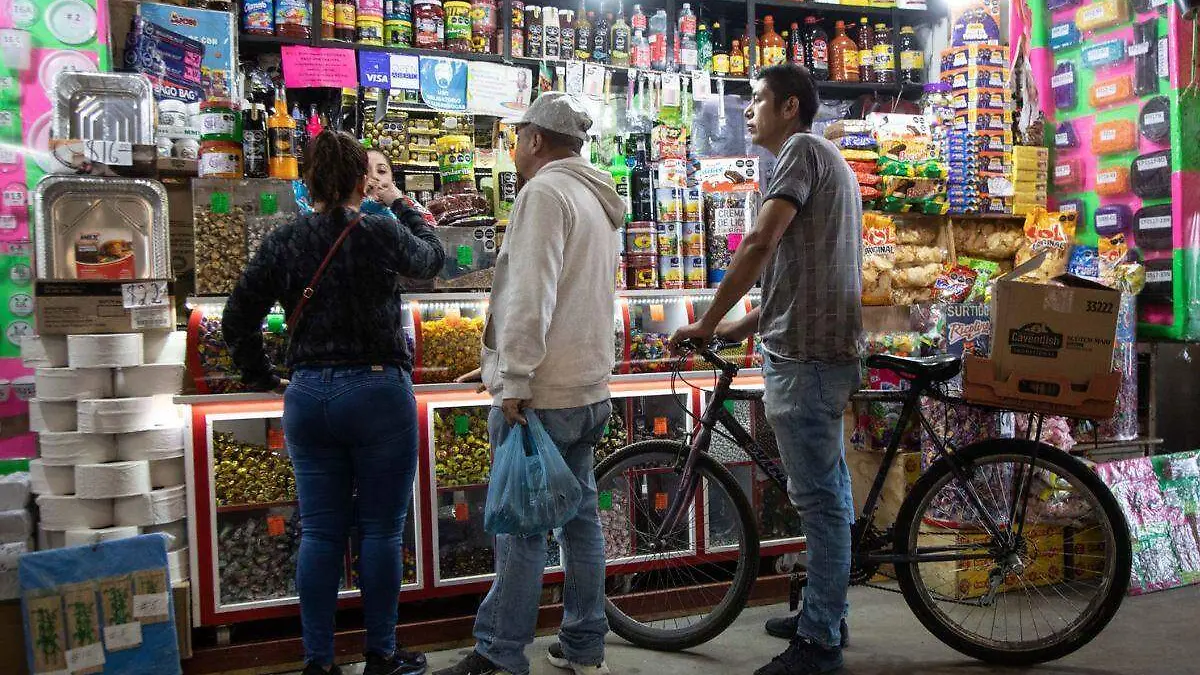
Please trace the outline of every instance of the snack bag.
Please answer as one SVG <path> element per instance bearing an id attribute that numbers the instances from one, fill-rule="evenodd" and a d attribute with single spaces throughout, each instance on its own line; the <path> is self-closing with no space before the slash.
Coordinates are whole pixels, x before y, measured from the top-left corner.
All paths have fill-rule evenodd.
<path id="1" fill-rule="evenodd" d="M 1118 276 L 1117 271 L 1120 265 L 1126 261 L 1129 250 L 1123 233 L 1119 233 L 1111 237 L 1100 237 L 1098 244 L 1098 267 L 1100 282 L 1111 287 L 1118 287 Z"/>
<path id="2" fill-rule="evenodd" d="M 1073 214 L 1065 214 L 1061 212 L 1048 212 L 1040 207 L 1032 210 L 1026 217 L 1024 228 L 1025 242 L 1017 252 L 1015 263 L 1019 265 L 1033 258 L 1043 251 L 1047 253 L 1047 259 L 1038 269 L 1025 275 L 1022 280 L 1038 283 L 1044 283 L 1066 272 L 1069 253 L 1075 232 L 1075 218 Z"/>
<path id="3" fill-rule="evenodd" d="M 934 283 L 933 287 L 937 294 L 939 300 L 954 303 L 964 303 L 970 295 L 978 276 L 975 270 L 965 265 L 959 264 L 946 263 Z"/>
<path id="4" fill-rule="evenodd" d="M 863 252 L 862 271 L 862 301 L 864 305 L 891 305 L 892 279 L 896 246 L 896 229 L 894 221 L 889 217 L 871 213 L 863 214 L 862 239 Z"/>
<path id="5" fill-rule="evenodd" d="M 963 257 L 958 257 L 958 264 L 974 270 L 976 274 L 976 278 L 967 298 L 966 302 L 985 302 L 990 300 L 991 290 L 991 281 L 999 273 L 999 264 L 993 261 Z"/>

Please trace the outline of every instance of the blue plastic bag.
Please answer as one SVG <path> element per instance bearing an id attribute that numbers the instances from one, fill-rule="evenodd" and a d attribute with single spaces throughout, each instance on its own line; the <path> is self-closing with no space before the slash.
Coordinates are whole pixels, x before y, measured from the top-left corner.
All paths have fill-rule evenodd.
<path id="1" fill-rule="evenodd" d="M 496 452 L 487 494 L 484 517 L 485 530 L 495 534 L 530 535 L 543 534 L 563 525 L 577 514 L 581 498 L 581 488 L 577 479 L 565 462 L 560 452 L 534 412 L 526 411 L 527 425 L 514 425 Z"/>

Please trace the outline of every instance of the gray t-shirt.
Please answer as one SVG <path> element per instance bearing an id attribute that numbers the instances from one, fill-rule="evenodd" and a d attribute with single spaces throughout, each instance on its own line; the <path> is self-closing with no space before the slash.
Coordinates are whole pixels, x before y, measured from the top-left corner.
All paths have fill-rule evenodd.
<path id="1" fill-rule="evenodd" d="M 763 291 L 760 330 L 765 349 L 776 357 L 798 361 L 843 362 L 860 357 L 862 330 L 861 305 L 861 239 L 862 217 L 861 198 L 855 175 L 832 142 L 810 133 L 796 133 L 783 144 L 764 200 L 786 199 L 799 209 L 762 274 Z"/>

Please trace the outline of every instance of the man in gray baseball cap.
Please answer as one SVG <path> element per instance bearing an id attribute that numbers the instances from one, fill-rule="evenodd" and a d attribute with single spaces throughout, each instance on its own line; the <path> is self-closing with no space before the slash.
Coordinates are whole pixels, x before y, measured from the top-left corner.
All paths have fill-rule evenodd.
<path id="1" fill-rule="evenodd" d="M 604 611 L 605 554 L 593 470 L 593 452 L 611 415 L 609 379 L 614 359 L 612 339 L 618 230 L 625 221 L 625 205 L 608 173 L 593 167 L 579 155 L 593 121 L 578 100 L 558 91 L 542 94 L 516 123 L 519 129 L 514 161 L 519 177 L 525 181 L 517 196 L 495 270 L 482 349 L 482 381 L 493 397 L 488 429 L 494 452 L 530 411 L 535 413 L 580 483 L 582 498 L 578 513 L 557 532 L 565 574 L 564 614 L 558 642 L 549 647 L 549 662 L 580 675 L 605 675 L 604 638 L 609 628 Z M 435 675 L 527 675 L 531 667 L 523 649 L 533 640 L 547 549 L 545 532 L 530 536 L 500 535 L 496 537 L 496 579 L 477 613 L 474 633 L 478 644 L 466 658 Z"/>

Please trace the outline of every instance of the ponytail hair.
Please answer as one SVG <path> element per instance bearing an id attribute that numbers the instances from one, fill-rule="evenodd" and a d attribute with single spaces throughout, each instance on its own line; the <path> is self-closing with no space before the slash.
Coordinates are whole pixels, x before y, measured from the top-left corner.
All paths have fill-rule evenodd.
<path id="1" fill-rule="evenodd" d="M 306 151 L 307 165 L 304 178 L 311 196 L 313 203 L 323 203 L 330 207 L 340 206 L 350 200 L 366 174 L 368 166 L 367 152 L 361 144 L 349 134 L 327 128 L 317 135 L 310 143 Z"/>

